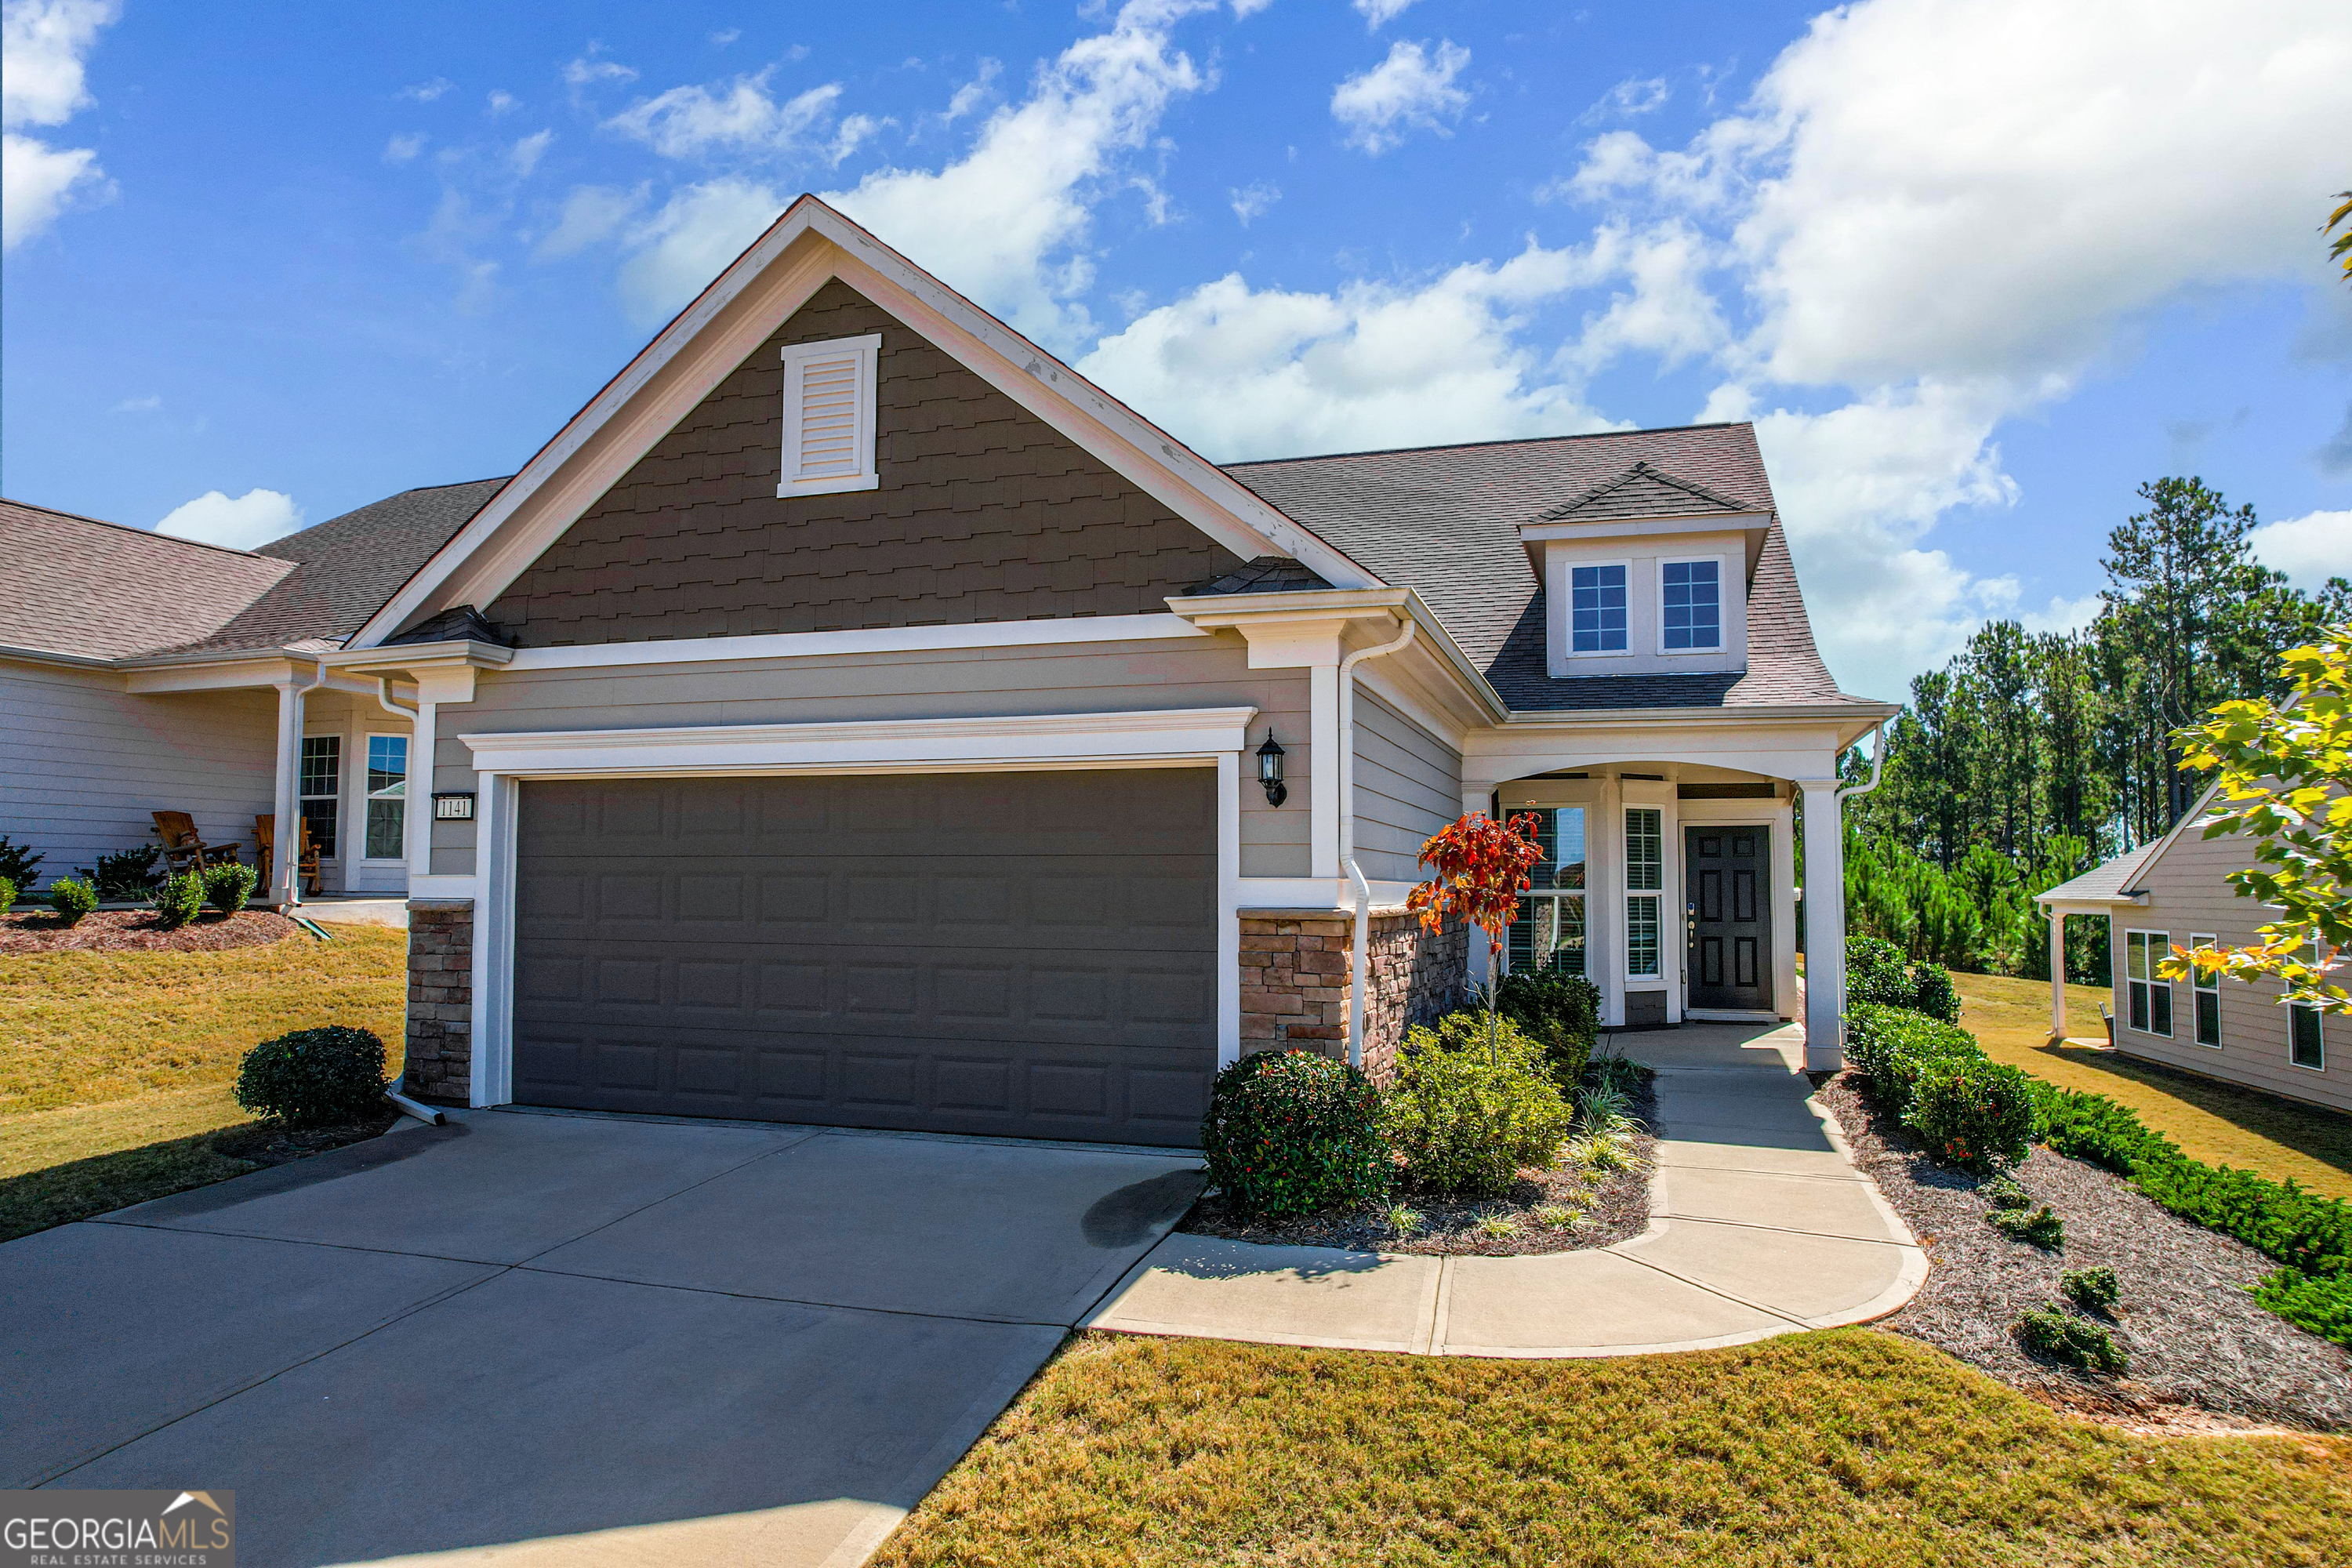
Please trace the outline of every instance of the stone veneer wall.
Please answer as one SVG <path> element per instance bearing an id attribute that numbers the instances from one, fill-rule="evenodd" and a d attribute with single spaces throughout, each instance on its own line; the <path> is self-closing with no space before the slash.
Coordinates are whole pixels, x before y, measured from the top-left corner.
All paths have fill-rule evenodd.
<path id="1" fill-rule="evenodd" d="M 410 901 L 404 1092 L 420 1099 L 464 1105 L 471 1099 L 471 1055 L 473 907 L 470 900 Z"/>
<path id="2" fill-rule="evenodd" d="M 1343 1058 L 1352 978 L 1353 917 L 1320 911 L 1245 911 L 1241 915 L 1242 1047 L 1244 1052 L 1303 1048 Z M 1467 986 L 1467 928 L 1457 921 L 1435 936 L 1423 931 L 1416 918 L 1391 908 L 1370 918 L 1364 1068 L 1375 1082 L 1386 1082 L 1394 1075 L 1396 1053 L 1409 1026 L 1431 1021 L 1462 996 Z"/>

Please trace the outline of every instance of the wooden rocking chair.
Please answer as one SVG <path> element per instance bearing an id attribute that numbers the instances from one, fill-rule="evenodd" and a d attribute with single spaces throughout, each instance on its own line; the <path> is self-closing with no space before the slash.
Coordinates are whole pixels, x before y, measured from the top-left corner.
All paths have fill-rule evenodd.
<path id="1" fill-rule="evenodd" d="M 304 884 L 307 896 L 317 896 L 320 888 L 320 853 L 311 842 L 307 822 L 301 822 L 297 871 Z M 265 888 L 276 872 L 274 851 L 274 814 L 260 814 L 255 817 L 255 831 L 260 872 Z"/>
<path id="2" fill-rule="evenodd" d="M 172 877 L 192 869 L 202 874 L 207 868 L 209 856 L 211 863 L 234 863 L 237 857 L 236 846 L 208 844 L 202 841 L 188 812 L 155 811 L 152 815 L 162 847 L 162 870 Z"/>

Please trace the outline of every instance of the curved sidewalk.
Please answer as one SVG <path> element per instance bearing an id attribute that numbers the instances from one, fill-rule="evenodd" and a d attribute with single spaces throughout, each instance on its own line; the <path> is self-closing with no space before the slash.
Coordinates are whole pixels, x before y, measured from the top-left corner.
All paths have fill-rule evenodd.
<path id="1" fill-rule="evenodd" d="M 1609 1247 L 1528 1257 L 1431 1257 L 1253 1244 L 1171 1233 L 1121 1281 L 1081 1326 L 1098 1330 L 1415 1353 L 1545 1358 L 1617 1355 L 1710 1348 L 1868 1320 L 1899 1309 L 1925 1282 L 1927 1259 L 1903 1222 L 1852 1163 L 1843 1134 L 1801 1076 L 1802 1030 L 1795 1026 L 1692 1025 L 1676 1031 L 1623 1037 L 1626 1053 L 1657 1067 L 1659 1138 L 1651 1189 L 1652 1221 L 1643 1235 Z"/>

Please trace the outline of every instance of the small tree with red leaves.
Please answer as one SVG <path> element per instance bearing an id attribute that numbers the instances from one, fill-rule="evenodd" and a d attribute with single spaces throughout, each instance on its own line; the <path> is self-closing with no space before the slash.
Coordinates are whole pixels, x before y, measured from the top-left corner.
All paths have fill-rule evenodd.
<path id="1" fill-rule="evenodd" d="M 1478 928 L 1489 940 L 1488 1030 L 1490 1059 L 1496 1047 L 1496 977 L 1509 924 L 1519 913 L 1518 895 L 1530 887 L 1528 872 L 1543 857 L 1538 838 L 1538 818 L 1530 812 L 1499 822 L 1480 812 L 1464 816 L 1424 843 L 1418 860 L 1436 874 L 1412 890 L 1407 906 L 1430 933 L 1439 932 L 1448 916 L 1459 916 Z"/>

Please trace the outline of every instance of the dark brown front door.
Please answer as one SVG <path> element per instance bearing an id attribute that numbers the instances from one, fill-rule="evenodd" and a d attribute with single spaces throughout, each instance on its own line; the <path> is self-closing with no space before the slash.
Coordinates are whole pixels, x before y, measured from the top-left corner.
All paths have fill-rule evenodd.
<path id="1" fill-rule="evenodd" d="M 626 1111 L 1162 1144 L 1194 1144 L 1215 1064 L 1215 773 L 1198 768 L 837 777 L 528 782 L 520 786 L 515 948 L 514 1093 L 520 1103 Z"/>
<path id="2" fill-rule="evenodd" d="M 1693 826 L 1685 828 L 1685 868 L 1688 911 L 1687 1006 L 1699 1009 L 1766 1010 L 1772 1006 L 1769 833 L 1763 826 Z"/>

